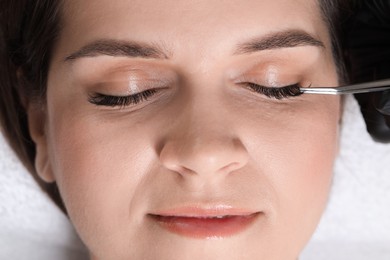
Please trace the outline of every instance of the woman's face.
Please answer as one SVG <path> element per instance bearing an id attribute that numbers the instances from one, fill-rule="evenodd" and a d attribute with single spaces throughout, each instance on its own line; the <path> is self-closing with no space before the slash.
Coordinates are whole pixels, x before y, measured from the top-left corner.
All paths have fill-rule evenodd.
<path id="1" fill-rule="evenodd" d="M 327 29 L 315 0 L 255 0 L 233 1 L 187 0 L 183 1 L 127 0 L 68 0 L 63 7 L 63 28 L 54 51 L 48 78 L 47 103 L 44 110 L 30 109 L 30 129 L 37 146 L 36 168 L 45 181 L 56 181 L 72 222 L 91 253 L 91 259 L 296 259 L 313 232 L 326 203 L 332 176 L 332 168 L 337 149 L 340 100 L 336 97 L 304 94 L 300 96 L 279 99 L 267 97 L 263 90 L 247 83 L 277 88 L 298 83 L 302 86 L 335 86 L 338 82 Z M 271 95 L 281 90 L 270 90 Z"/>

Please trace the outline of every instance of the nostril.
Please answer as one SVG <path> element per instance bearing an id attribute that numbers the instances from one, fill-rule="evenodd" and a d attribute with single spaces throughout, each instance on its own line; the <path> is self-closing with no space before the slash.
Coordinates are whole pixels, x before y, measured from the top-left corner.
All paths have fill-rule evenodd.
<path id="1" fill-rule="evenodd" d="M 223 167 L 218 171 L 223 172 L 231 172 L 237 170 L 235 169 L 239 169 L 241 164 L 237 162 L 233 162 L 235 163 L 232 163 Z"/>
<path id="2" fill-rule="evenodd" d="M 177 162 L 171 159 L 172 158 L 168 158 L 165 156 L 160 156 L 160 160 L 163 166 L 168 169 L 175 172 L 180 172 L 180 173 L 184 172 L 188 173 L 190 171 L 185 167 L 184 167 Z"/>
<path id="3" fill-rule="evenodd" d="M 196 174 L 196 172 L 190 169 L 183 166 L 177 165 L 170 167 L 170 170 L 172 170 L 180 174 L 181 175 L 191 175 Z"/>

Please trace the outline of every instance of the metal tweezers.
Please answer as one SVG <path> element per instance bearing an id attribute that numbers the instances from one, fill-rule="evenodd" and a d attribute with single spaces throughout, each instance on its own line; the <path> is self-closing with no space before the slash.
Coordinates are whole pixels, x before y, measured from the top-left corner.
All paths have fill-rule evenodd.
<path id="1" fill-rule="evenodd" d="M 300 88 L 301 93 L 312 94 L 328 94 L 333 95 L 350 94 L 367 93 L 381 91 L 390 90 L 390 79 L 385 79 L 387 80 L 382 80 L 365 83 L 361 83 L 357 84 L 343 86 L 337 87 L 326 87 Z"/>

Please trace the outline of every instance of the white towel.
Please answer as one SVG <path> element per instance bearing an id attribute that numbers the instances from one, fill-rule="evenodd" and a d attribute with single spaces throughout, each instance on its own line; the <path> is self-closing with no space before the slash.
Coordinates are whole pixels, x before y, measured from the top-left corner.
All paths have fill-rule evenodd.
<path id="1" fill-rule="evenodd" d="M 34 180 L 18 160 L 15 155 L 6 144 L 2 135 L 0 133 L 0 259 L 19 260 L 84 260 L 88 259 L 85 249 L 65 215 L 59 210 L 46 194 L 42 192 Z"/>
<path id="2" fill-rule="evenodd" d="M 359 110 L 358 104 L 352 96 L 348 96 L 346 100 L 341 137 L 341 147 L 340 154 L 336 162 L 334 182 L 328 206 L 319 226 L 311 241 L 301 256 L 301 260 L 343 260 L 347 259 L 362 260 L 390 260 L 390 145 L 375 143 L 366 132 L 364 122 Z M 0 259 L 28 260 L 78 260 L 87 259 L 85 248 L 77 237 L 68 220 L 40 189 L 6 145 L 0 134 Z"/>

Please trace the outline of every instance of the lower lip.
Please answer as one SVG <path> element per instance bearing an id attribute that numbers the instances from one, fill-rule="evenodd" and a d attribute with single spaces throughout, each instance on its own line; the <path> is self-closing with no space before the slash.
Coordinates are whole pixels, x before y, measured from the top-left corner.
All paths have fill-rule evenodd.
<path id="1" fill-rule="evenodd" d="M 200 239 L 217 238 L 229 237 L 242 232 L 248 228 L 258 217 L 259 213 L 255 213 L 250 215 L 230 216 L 221 218 L 199 217 L 164 216 L 156 215 L 150 215 L 152 219 L 158 223 L 162 227 L 170 232 L 187 237 Z"/>

